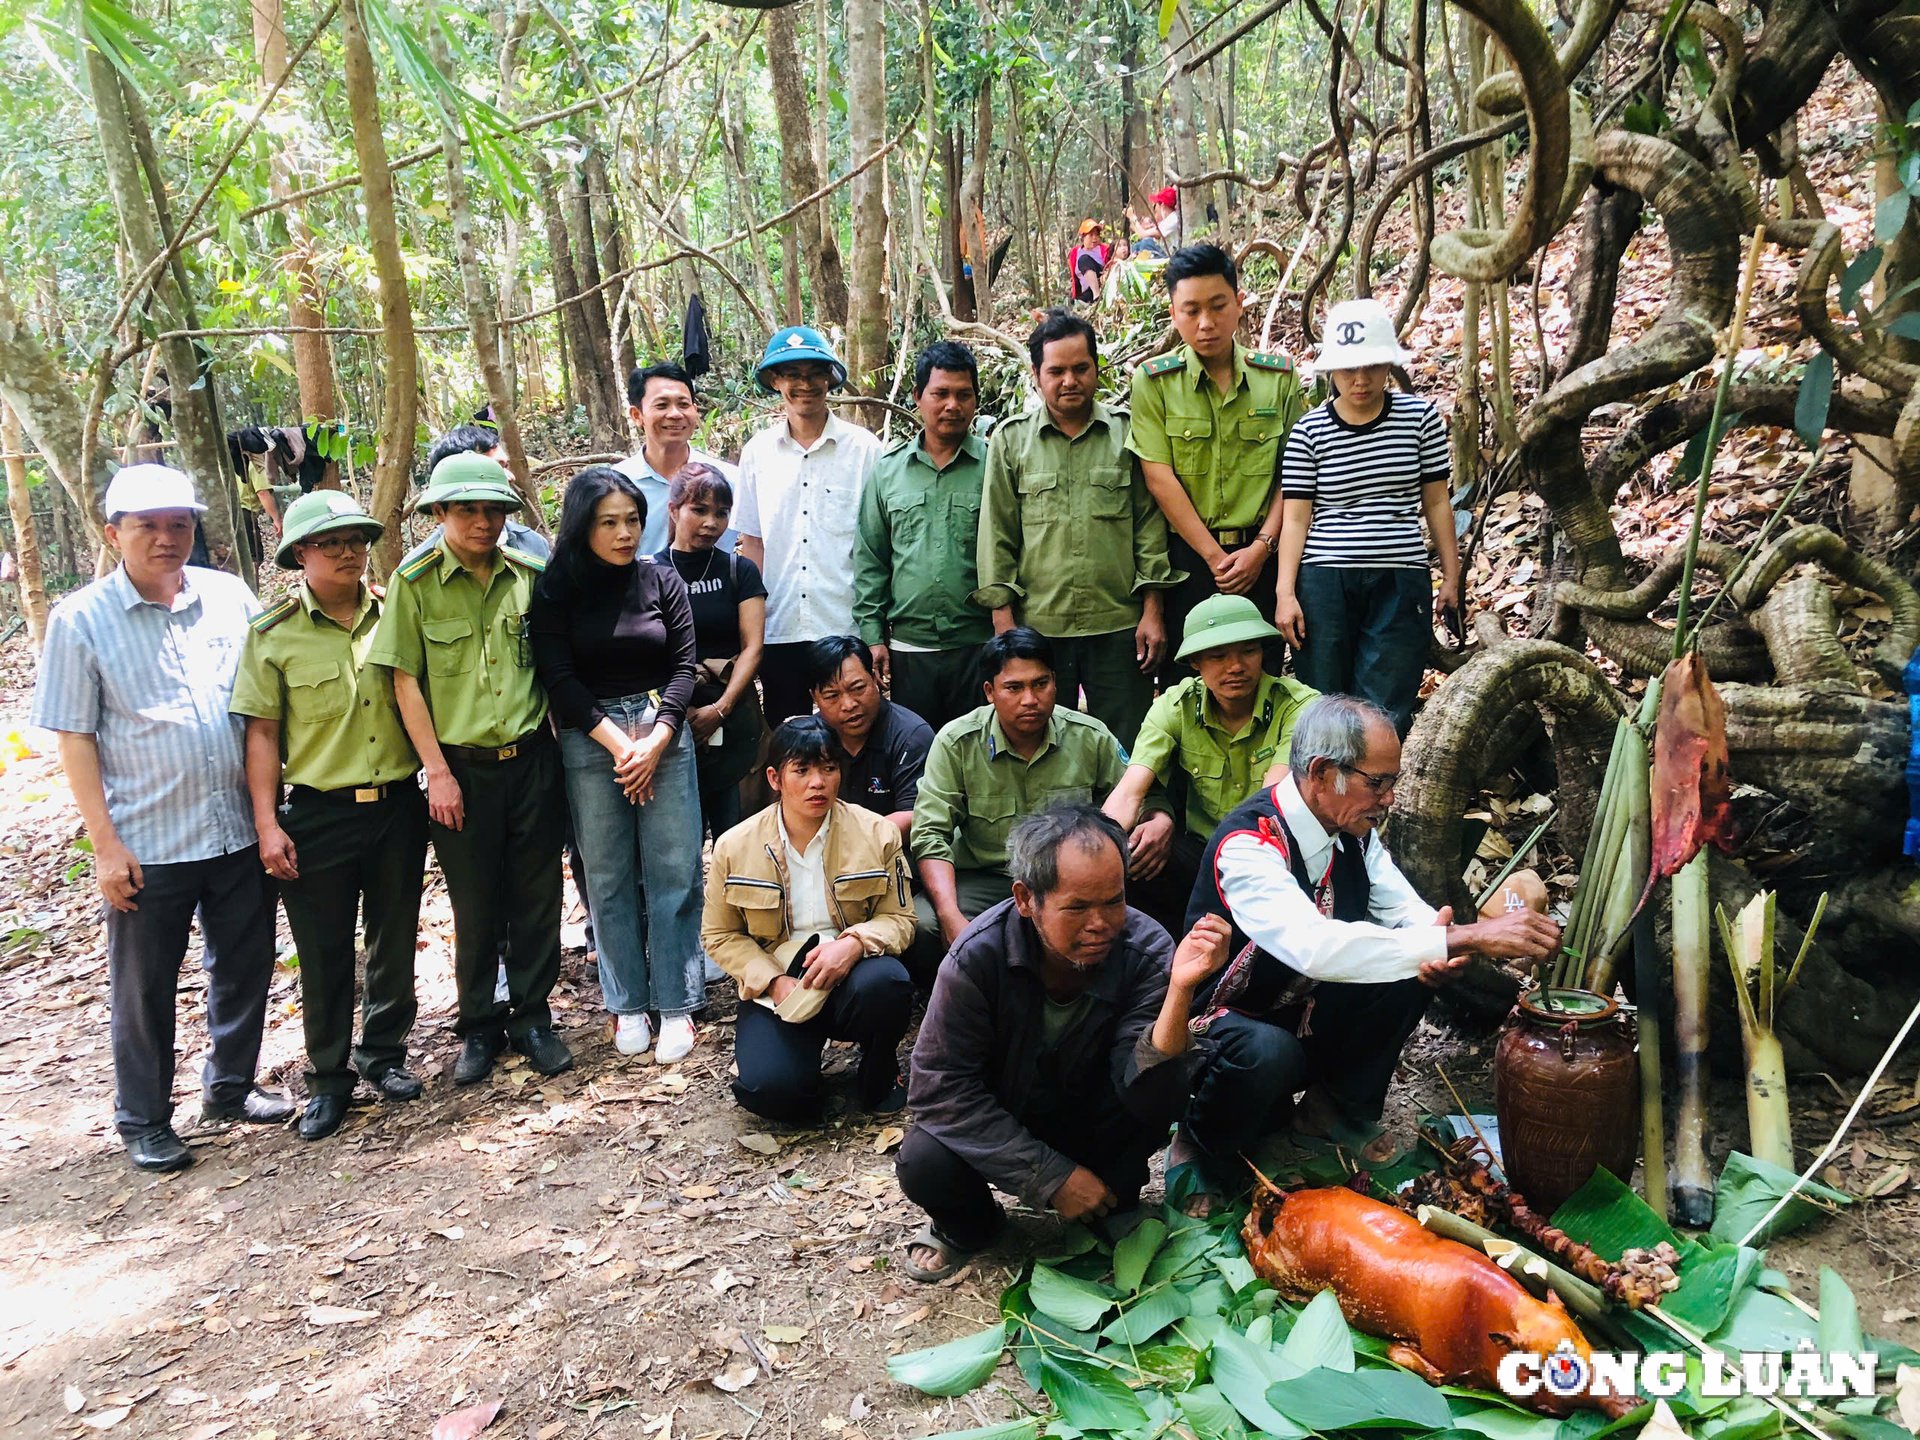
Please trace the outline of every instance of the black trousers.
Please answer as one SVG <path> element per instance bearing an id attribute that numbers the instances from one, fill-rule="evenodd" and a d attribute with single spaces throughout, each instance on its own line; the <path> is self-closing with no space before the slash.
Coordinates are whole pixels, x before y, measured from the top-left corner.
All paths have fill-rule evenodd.
<path id="1" fill-rule="evenodd" d="M 788 1023 L 755 1001 L 742 1001 L 737 1012 L 735 1042 L 738 1077 L 731 1088 L 739 1104 L 754 1114 L 784 1122 L 809 1124 L 820 1117 L 823 1104 L 821 1054 L 828 1039 L 853 1042 L 862 1048 L 856 1090 L 863 1105 L 885 1098 L 899 1074 L 897 1049 L 908 1027 L 914 988 L 900 959 L 883 955 L 860 959 L 844 980 L 831 991 L 822 1010 L 808 1022 Z"/>
<path id="2" fill-rule="evenodd" d="M 1322 983 L 1311 992 L 1311 1009 L 1298 1024 L 1304 1035 L 1276 1023 L 1231 1012 L 1213 1019 L 1206 1029 L 1182 1130 L 1202 1152 L 1203 1166 L 1212 1182 L 1238 1188 L 1247 1175 L 1239 1159 L 1288 1120 L 1296 1093 L 1318 1084 L 1347 1121 L 1361 1125 L 1379 1120 L 1400 1054 L 1435 992 L 1415 978 L 1379 984 Z"/>
<path id="3" fill-rule="evenodd" d="M 142 866 L 143 884 L 131 913 L 107 908 L 105 918 L 116 1100 L 115 1124 L 123 1138 L 150 1132 L 170 1124 L 175 1056 L 176 990 L 194 916 L 198 909 L 204 943 L 210 1052 L 202 1071 L 203 1096 L 217 1104 L 237 1104 L 249 1093 L 255 1077 L 274 958 L 274 894 L 255 845 L 217 858 Z"/>
<path id="4" fill-rule="evenodd" d="M 926 721 L 937 732 L 947 723 L 985 702 L 979 670 L 981 646 L 971 645 L 938 651 L 907 651 L 896 648 L 889 650 L 891 670 L 890 698 Z"/>
<path id="5" fill-rule="evenodd" d="M 1148 914 L 1165 928 L 1177 943 L 1185 933 L 1185 918 L 1207 842 L 1196 836 L 1176 819 L 1169 855 L 1160 873 L 1149 880 L 1127 879 L 1127 896 L 1129 905 Z"/>
<path id="6" fill-rule="evenodd" d="M 1219 592 L 1210 568 L 1176 532 L 1170 534 L 1169 557 L 1173 569 L 1187 571 L 1187 579 L 1165 593 L 1165 622 L 1168 641 L 1167 658 L 1161 669 L 1162 686 L 1171 686 L 1192 672 L 1186 662 L 1172 659 L 1182 640 L 1187 617 L 1196 605 Z M 1247 596 L 1268 623 L 1274 622 L 1277 594 L 1277 557 L 1270 555 Z M 1284 640 L 1274 639 L 1263 643 L 1265 673 L 1284 674 L 1286 648 Z M 1230 552 L 1249 542 L 1225 546 Z"/>
<path id="7" fill-rule="evenodd" d="M 371 1080 L 405 1064 L 408 1038 L 416 1017 L 415 958 L 428 832 L 427 801 L 410 778 L 390 786 L 384 800 L 355 804 L 352 791 L 325 793 L 296 787 L 281 812 L 282 824 L 295 846 L 299 878 L 281 883 L 282 897 L 298 953 L 309 1095 L 352 1093 L 357 1071 Z M 352 1047 L 356 969 L 356 921 L 363 913 L 367 954 L 359 1047 Z"/>
<path id="8" fill-rule="evenodd" d="M 1153 677 L 1140 669 L 1136 656 L 1136 631 L 1132 627 L 1103 634 L 1054 640 L 1059 703 L 1077 707 L 1080 694 L 1084 690 L 1086 712 L 1106 725 L 1123 748 L 1132 751 L 1153 698 Z"/>
<path id="9" fill-rule="evenodd" d="M 1005 1217 L 987 1179 L 930 1133 L 916 1127 L 904 1138 L 896 1160 L 897 1179 L 905 1196 L 929 1215 L 937 1232 L 957 1247 L 971 1252 L 992 1243 Z M 1134 1207 L 1147 1180 L 1151 1156 L 1166 1144 L 1167 1136 L 1121 1109 L 1116 1101 L 1111 1110 L 1095 1116 L 1062 1117 L 1054 1121 L 1024 1115 L 1019 1118 L 1035 1136 L 1099 1176 L 1115 1196 L 1120 1210 Z"/>
<path id="10" fill-rule="evenodd" d="M 430 834 L 446 880 L 455 920 L 455 974 L 458 997 L 457 1035 L 503 1030 L 515 1036 L 552 1024 L 548 999 L 560 972 L 561 856 L 566 829 L 567 805 L 558 745 L 544 735 L 524 744 L 515 759 L 499 762 L 469 761 L 449 753 L 447 761 L 464 799 L 464 826 L 459 832 L 430 821 Z M 507 940 L 508 1004 L 498 1005 L 494 999 L 501 936 Z"/>
<path id="11" fill-rule="evenodd" d="M 762 692 L 765 722 L 769 731 L 777 727 L 785 718 L 812 713 L 813 707 L 807 676 L 808 658 L 812 641 L 769 643 L 764 648 L 758 676 Z"/>

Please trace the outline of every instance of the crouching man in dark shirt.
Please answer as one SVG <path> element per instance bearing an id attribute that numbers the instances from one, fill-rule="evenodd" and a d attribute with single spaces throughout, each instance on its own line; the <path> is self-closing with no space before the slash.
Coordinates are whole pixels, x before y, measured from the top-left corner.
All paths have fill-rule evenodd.
<path id="1" fill-rule="evenodd" d="M 1024 818 L 1012 828 L 1007 855 L 1014 896 L 984 912 L 963 931 L 940 968 L 913 1056 L 910 1099 L 916 1125 L 898 1152 L 897 1173 L 903 1192 L 931 1218 L 908 1244 L 904 1269 L 918 1281 L 940 1280 L 994 1240 L 1004 1219 L 993 1188 L 1072 1220 L 1092 1221 L 1137 1205 L 1151 1156 L 1164 1146 L 1189 1089 L 1188 1023 L 1192 997 L 1226 963 L 1229 926 L 1217 916 L 1203 916 L 1176 949 L 1164 928 L 1126 904 L 1127 844 L 1121 829 L 1092 805 L 1066 803 Z"/>

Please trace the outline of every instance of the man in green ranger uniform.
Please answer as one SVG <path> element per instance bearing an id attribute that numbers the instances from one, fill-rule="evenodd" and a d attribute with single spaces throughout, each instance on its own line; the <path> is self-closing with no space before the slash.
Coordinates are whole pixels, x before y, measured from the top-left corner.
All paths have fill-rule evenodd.
<path id="1" fill-rule="evenodd" d="M 464 1042 L 452 1075 L 457 1085 L 484 1080 L 508 1040 L 544 1075 L 568 1069 L 574 1058 L 552 1029 L 548 998 L 560 972 L 560 859 L 566 820 L 559 750 L 548 724 L 547 698 L 536 680 L 527 632 L 527 612 L 541 563 L 499 543 L 505 520 L 522 502 L 497 464 L 474 453 L 442 459 L 416 504 L 444 527 L 436 547 L 396 569 L 369 659 L 392 670 L 395 699 L 426 776 L 432 836 L 456 919 L 457 1032 Z M 497 940 L 502 925 L 509 943 L 507 1003 L 495 1003 Z"/>
<path id="2" fill-rule="evenodd" d="M 407 1040 L 416 1015 L 414 962 L 427 838 L 427 805 L 415 779 L 420 764 L 394 707 L 391 671 L 368 661 L 384 600 L 365 580 L 369 546 L 384 530 L 345 492 L 316 490 L 292 502 L 275 558 L 280 567 L 299 570 L 303 578 L 291 596 L 252 619 L 229 710 L 246 718 L 246 774 L 265 870 L 277 879 L 299 957 L 309 1099 L 298 1128 L 304 1140 L 319 1140 L 339 1130 L 359 1073 L 384 1099 L 417 1099 L 423 1084 L 406 1069 Z M 352 1047 L 357 919 L 363 906 L 368 957 L 359 1047 Z"/>
<path id="3" fill-rule="evenodd" d="M 1145 481 L 1172 529 L 1169 560 L 1188 577 L 1167 598 L 1167 633 L 1181 635 L 1191 608 L 1213 593 L 1247 595 L 1270 623 L 1274 617 L 1276 560 L 1283 511 L 1276 464 L 1285 436 L 1306 406 L 1292 362 L 1285 355 L 1250 350 L 1235 338 L 1243 308 L 1234 261 L 1216 245 L 1200 244 L 1179 249 L 1166 267 L 1174 327 L 1184 343 L 1177 349 L 1137 368 L 1130 389 L 1131 428 L 1128 447 L 1140 460 Z M 1277 640 L 1268 648 L 1269 669 L 1277 673 L 1281 654 Z"/>

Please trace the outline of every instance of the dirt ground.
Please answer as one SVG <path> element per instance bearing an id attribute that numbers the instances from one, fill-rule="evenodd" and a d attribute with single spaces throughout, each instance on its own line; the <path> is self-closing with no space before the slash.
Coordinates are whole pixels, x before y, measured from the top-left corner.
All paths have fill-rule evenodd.
<path id="1" fill-rule="evenodd" d="M 869 1122 L 844 1099 L 823 1131 L 778 1134 L 736 1109 L 727 1090 L 732 1005 L 719 986 L 695 1056 L 672 1069 L 627 1061 L 611 1049 L 575 916 L 555 1014 L 579 1067 L 549 1081 L 514 1059 L 474 1091 L 451 1087 L 450 915 L 436 877 L 429 889 L 419 957 L 421 1002 L 413 1065 L 429 1082 L 421 1102 L 360 1107 L 335 1139 L 308 1146 L 287 1130 L 196 1128 L 204 985 L 192 959 L 181 990 L 177 1122 L 198 1163 L 175 1177 L 133 1172 L 113 1135 L 104 956 L 81 831 L 43 737 L 23 730 L 31 661 L 19 638 L 0 651 L 0 815 L 0 1376 L 0 1435 L 21 1439 L 105 1432 L 246 1440 L 427 1435 L 440 1415 L 477 1401 L 505 1401 L 489 1436 L 880 1440 L 978 1425 L 1013 1414 L 1021 1382 L 941 1403 L 889 1383 L 885 1357 L 990 1324 L 1018 1257 L 995 1255 L 934 1289 L 900 1279 L 892 1261 L 915 1219 L 894 1185 L 890 1155 L 901 1130 Z M 1831 1264 L 1854 1286 L 1868 1330 L 1920 1346 L 1920 1202 L 1913 1197 L 1920 1098 L 1910 1063 L 1891 1075 L 1881 1114 L 1840 1157 L 1839 1182 L 1858 1192 L 1878 1180 L 1886 1196 L 1776 1249 L 1773 1262 L 1812 1291 L 1819 1264 Z M 1436 1061 L 1477 1107 L 1488 1105 L 1488 1034 L 1424 1025 L 1396 1091 L 1396 1107 L 1448 1108 Z M 275 975 L 261 1071 L 264 1082 L 299 1092 L 301 1049 L 296 972 Z M 1817 1079 L 1802 1087 L 1801 1144 L 1820 1144 L 1838 1117 L 1838 1088 Z M 1725 1089 L 1716 1113 L 1740 1127 L 1737 1089 Z M 1015 1230 L 1032 1241 L 1052 1224 L 1033 1216 Z"/>

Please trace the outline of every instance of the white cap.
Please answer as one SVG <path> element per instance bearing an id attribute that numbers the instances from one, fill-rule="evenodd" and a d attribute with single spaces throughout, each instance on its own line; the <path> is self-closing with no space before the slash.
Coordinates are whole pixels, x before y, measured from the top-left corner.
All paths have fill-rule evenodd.
<path id="1" fill-rule="evenodd" d="M 156 463 L 142 463 L 123 468 L 114 475 L 106 490 L 103 509 L 108 518 L 121 514 L 174 510 L 204 511 L 206 507 L 196 500 L 192 480 L 181 471 Z"/>
<path id="2" fill-rule="evenodd" d="M 1358 299 L 1339 303 L 1329 310 L 1323 329 L 1323 341 L 1316 358 L 1315 369 L 1320 372 L 1407 363 L 1412 357 L 1399 343 L 1392 319 L 1384 305 L 1373 299 Z"/>

